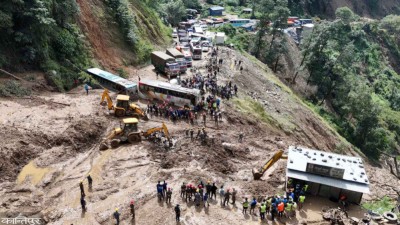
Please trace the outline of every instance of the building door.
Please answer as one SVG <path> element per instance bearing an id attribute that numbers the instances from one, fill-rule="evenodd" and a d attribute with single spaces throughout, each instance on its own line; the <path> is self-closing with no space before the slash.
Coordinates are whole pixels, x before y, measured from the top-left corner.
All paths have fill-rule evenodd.
<path id="1" fill-rule="evenodd" d="M 318 195 L 324 197 L 329 198 L 330 196 L 330 186 L 324 185 L 321 184 L 320 187 Z"/>

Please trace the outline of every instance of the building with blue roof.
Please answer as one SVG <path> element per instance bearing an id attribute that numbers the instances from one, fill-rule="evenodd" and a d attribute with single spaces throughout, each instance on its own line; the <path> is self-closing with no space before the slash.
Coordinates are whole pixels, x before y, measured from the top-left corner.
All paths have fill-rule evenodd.
<path id="1" fill-rule="evenodd" d="M 213 6 L 215 7 L 210 7 L 209 10 L 209 15 L 212 16 L 221 16 L 223 15 L 224 7 L 218 6 Z"/>

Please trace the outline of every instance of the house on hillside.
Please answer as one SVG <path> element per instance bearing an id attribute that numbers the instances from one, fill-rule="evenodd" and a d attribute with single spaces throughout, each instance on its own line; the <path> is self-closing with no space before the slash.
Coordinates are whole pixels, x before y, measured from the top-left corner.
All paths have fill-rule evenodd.
<path id="1" fill-rule="evenodd" d="M 246 8 L 242 10 L 242 13 L 245 14 L 251 14 L 252 13 L 252 9 L 250 8 Z"/>
<path id="2" fill-rule="evenodd" d="M 223 15 L 224 7 L 218 6 L 213 6 L 215 7 L 210 7 L 209 10 L 209 15 L 212 16 L 221 16 Z"/>

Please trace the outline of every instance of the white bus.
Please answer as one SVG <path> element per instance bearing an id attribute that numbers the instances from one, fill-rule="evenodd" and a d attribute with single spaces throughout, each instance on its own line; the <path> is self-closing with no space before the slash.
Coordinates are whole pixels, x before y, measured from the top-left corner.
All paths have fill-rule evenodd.
<path id="1" fill-rule="evenodd" d="M 86 70 L 87 73 L 91 75 L 94 79 L 98 81 L 100 85 L 108 88 L 122 94 L 128 95 L 134 98 L 137 96 L 137 85 L 135 82 L 125 79 L 121 77 L 102 70 L 98 68 L 91 68 Z"/>
<path id="2" fill-rule="evenodd" d="M 192 42 L 190 43 L 190 47 L 192 54 L 192 58 L 195 59 L 202 59 L 202 49 L 199 42 Z"/>
<path id="3" fill-rule="evenodd" d="M 193 30 L 194 28 L 194 33 L 201 34 L 203 34 L 203 29 L 199 26 L 194 26 Z"/>
<path id="4" fill-rule="evenodd" d="M 185 106 L 193 107 L 197 105 L 201 98 L 200 90 L 196 89 L 183 88 L 181 86 L 165 82 L 154 80 L 141 80 L 139 83 L 139 94 L 140 98 L 145 99 L 152 100 L 157 99 L 175 105 L 184 107 Z"/>

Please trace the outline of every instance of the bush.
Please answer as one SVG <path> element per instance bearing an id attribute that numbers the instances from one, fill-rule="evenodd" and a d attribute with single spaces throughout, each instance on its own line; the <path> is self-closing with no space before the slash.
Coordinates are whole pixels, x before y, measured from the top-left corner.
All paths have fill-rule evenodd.
<path id="1" fill-rule="evenodd" d="M 237 0 L 227 0 L 226 3 L 229 7 L 230 6 L 237 7 L 239 5 L 239 1 Z"/>
<path id="2" fill-rule="evenodd" d="M 137 41 L 138 41 L 137 28 L 135 24 L 135 17 L 133 13 L 129 7 L 129 2 L 126 0 L 110 0 L 109 3 L 114 12 L 118 22 L 125 35 L 125 37 L 129 43 L 133 44 L 131 45 L 136 45 Z"/>
<path id="3" fill-rule="evenodd" d="M 128 73 L 122 68 L 118 68 L 117 71 L 119 76 L 123 78 L 128 78 Z"/>
<path id="4" fill-rule="evenodd" d="M 67 30 L 66 29 L 62 29 L 58 34 L 55 41 L 55 49 L 57 49 L 58 50 L 56 52 L 60 55 L 61 59 L 69 58 L 75 56 L 76 54 L 76 50 L 78 46 L 76 42 L 76 38 Z"/>
<path id="5" fill-rule="evenodd" d="M 152 46 L 149 42 L 141 40 L 140 40 L 138 44 L 138 48 L 136 48 L 136 52 L 137 62 L 139 63 L 143 63 L 147 62 L 150 57 L 152 50 L 153 52 L 153 48 Z"/>
<path id="6" fill-rule="evenodd" d="M 225 24 L 217 28 L 217 31 L 222 32 L 223 32 L 229 37 L 233 37 L 236 33 L 236 29 L 230 24 Z"/>
<path id="7" fill-rule="evenodd" d="M 0 85 L 0 96 L 5 97 L 17 96 L 19 97 L 29 95 L 31 94 L 31 91 L 22 86 L 21 85 L 19 82 L 15 81 L 6 81 L 5 83 Z"/>

